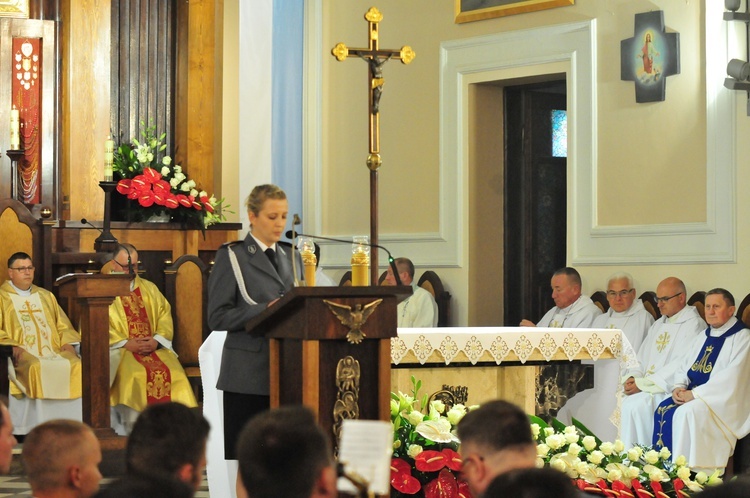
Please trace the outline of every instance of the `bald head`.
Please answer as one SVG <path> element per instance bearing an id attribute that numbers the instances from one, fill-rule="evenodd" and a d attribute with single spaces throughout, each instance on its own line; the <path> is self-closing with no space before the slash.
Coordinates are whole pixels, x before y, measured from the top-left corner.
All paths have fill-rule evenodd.
<path id="1" fill-rule="evenodd" d="M 673 316 L 681 311 L 686 305 L 687 297 L 687 293 L 685 285 L 681 280 L 675 277 L 668 277 L 660 282 L 656 290 L 657 300 L 657 304 L 662 315 L 669 317 Z"/>

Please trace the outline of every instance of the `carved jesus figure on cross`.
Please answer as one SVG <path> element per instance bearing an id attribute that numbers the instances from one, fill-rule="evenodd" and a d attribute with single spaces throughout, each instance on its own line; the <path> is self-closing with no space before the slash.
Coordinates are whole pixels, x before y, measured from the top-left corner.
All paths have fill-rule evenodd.
<path id="1" fill-rule="evenodd" d="M 379 49 L 379 37 L 378 26 L 383 17 L 377 8 L 371 7 L 364 16 L 368 23 L 368 34 L 369 44 L 368 48 L 349 48 L 343 43 L 339 43 L 331 50 L 332 54 L 337 60 L 342 61 L 349 57 L 359 57 L 368 62 L 369 74 L 369 152 L 366 164 L 370 171 L 370 243 L 378 245 L 377 196 L 377 170 L 381 164 L 379 136 L 379 106 L 384 84 L 383 67 L 386 62 L 393 58 L 399 59 L 404 64 L 409 64 L 416 55 L 410 46 L 403 46 L 400 50 L 388 49 Z M 378 263 L 377 252 L 373 252 L 371 260 L 371 283 L 376 286 L 378 279 Z"/>

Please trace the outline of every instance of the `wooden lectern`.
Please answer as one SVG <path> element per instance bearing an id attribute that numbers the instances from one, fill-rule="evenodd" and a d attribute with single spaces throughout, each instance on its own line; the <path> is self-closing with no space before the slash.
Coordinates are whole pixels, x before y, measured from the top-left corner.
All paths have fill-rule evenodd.
<path id="1" fill-rule="evenodd" d="M 270 338 L 270 388 L 271 406 L 302 403 L 312 409 L 321 425 L 332 437 L 335 446 L 343 419 L 355 419 L 390 420 L 390 390 L 391 338 L 397 335 L 397 304 L 413 293 L 410 286 L 380 286 L 376 287 L 295 287 L 277 302 L 247 323 L 246 330 L 252 334 L 263 334 Z"/>
<path id="2" fill-rule="evenodd" d="M 100 441 L 103 451 L 124 449 L 126 438 L 117 436 L 111 427 L 110 410 L 110 395 L 109 374 L 110 370 L 109 347 L 109 306 L 117 296 L 129 295 L 132 277 L 128 275 L 75 273 L 63 276 L 56 281 L 61 296 L 74 299 L 80 307 L 81 354 L 82 360 L 82 393 L 83 421 L 91 426 Z"/>

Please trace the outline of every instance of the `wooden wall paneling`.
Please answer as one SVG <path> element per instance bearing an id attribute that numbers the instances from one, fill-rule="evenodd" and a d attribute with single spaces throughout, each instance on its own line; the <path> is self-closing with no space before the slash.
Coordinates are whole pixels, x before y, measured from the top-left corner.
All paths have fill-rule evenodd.
<path id="1" fill-rule="evenodd" d="M 121 141 L 128 141 L 133 138 L 140 138 L 141 122 L 146 126 L 155 125 L 157 134 L 166 133 L 165 141 L 170 147 L 174 147 L 174 60 L 176 47 L 174 42 L 175 8 L 176 0 L 113 0 L 111 18 L 113 29 L 111 39 L 111 72 L 112 90 L 110 99 L 111 115 L 111 126 L 114 136 Z"/>
<path id="2" fill-rule="evenodd" d="M 65 27 L 66 50 L 63 54 L 63 67 L 64 71 L 62 97 L 63 102 L 62 125 L 65 141 L 61 146 L 61 168 L 65 168 L 69 173 L 68 209 L 64 210 L 67 218 L 79 219 L 83 217 L 90 219 L 102 219 L 104 194 L 97 184 L 103 179 L 103 146 L 109 130 L 110 67 L 110 0 L 77 0 L 73 2 L 66 2 L 61 24 Z"/>

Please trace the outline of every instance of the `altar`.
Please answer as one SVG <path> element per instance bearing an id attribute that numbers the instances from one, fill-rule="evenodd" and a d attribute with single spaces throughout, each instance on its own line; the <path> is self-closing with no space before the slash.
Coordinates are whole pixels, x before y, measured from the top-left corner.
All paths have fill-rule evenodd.
<path id="1" fill-rule="evenodd" d="M 409 393 L 412 375 L 423 382 L 422 392 L 430 394 L 443 389 L 447 385 L 450 391 L 460 386 L 468 389 L 468 404 L 481 404 L 486 401 L 500 398 L 515 402 L 528 413 L 538 413 L 539 392 L 555 389 L 540 379 L 540 367 L 552 363 L 568 364 L 580 360 L 606 360 L 626 362 L 633 354 L 623 356 L 622 333 L 615 329 L 574 329 L 506 327 L 453 327 L 445 328 L 398 329 L 398 338 L 392 338 L 391 349 L 392 364 L 391 377 L 391 389 Z M 546 403 L 555 403 L 556 394 L 547 392 Z"/>

